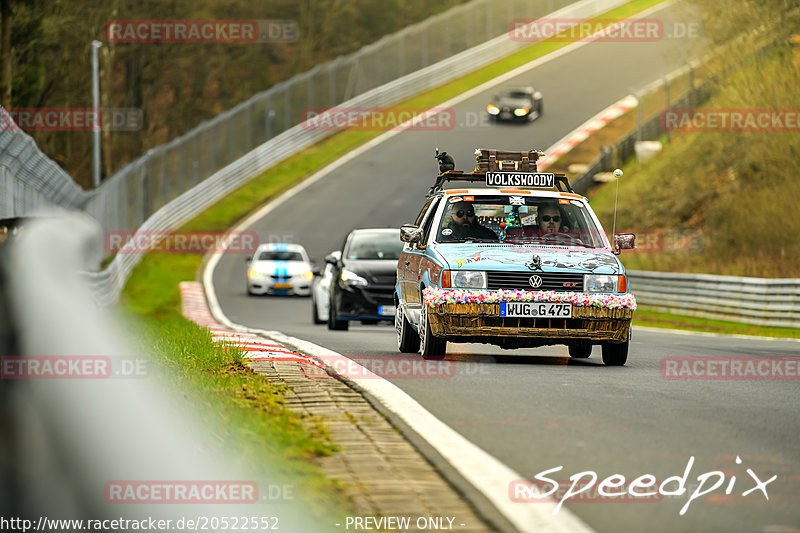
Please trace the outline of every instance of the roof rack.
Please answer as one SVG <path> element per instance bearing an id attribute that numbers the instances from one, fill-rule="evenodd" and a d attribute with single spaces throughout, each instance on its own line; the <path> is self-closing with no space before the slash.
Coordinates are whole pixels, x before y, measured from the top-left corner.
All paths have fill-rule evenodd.
<path id="1" fill-rule="evenodd" d="M 454 170 L 454 159 L 445 152 L 440 154 L 437 147 L 435 156 L 439 163 L 440 172 L 429 192 L 429 196 L 441 191 L 444 184 L 453 181 L 481 182 L 493 186 L 556 189 L 561 192 L 574 192 L 569 183 L 566 174 L 539 173 L 536 162 L 544 153 L 536 150 L 515 152 L 494 150 L 476 149 L 475 153 L 477 162 L 476 167 L 471 173 Z"/>

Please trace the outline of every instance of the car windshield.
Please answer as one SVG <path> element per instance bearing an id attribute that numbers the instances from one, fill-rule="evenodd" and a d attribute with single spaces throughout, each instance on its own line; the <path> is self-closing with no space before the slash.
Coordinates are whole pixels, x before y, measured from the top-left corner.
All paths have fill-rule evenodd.
<path id="1" fill-rule="evenodd" d="M 354 260 L 377 259 L 398 260 L 403 248 L 403 243 L 399 237 L 399 233 L 392 233 L 382 232 L 380 233 L 357 233 L 353 235 L 349 244 L 346 254 L 347 259 Z"/>
<path id="2" fill-rule="evenodd" d="M 509 91 L 501 95 L 504 97 L 516 99 L 525 99 L 530 98 L 530 94 L 526 92 L 522 91 Z"/>
<path id="3" fill-rule="evenodd" d="M 263 261 L 304 261 L 302 254 L 298 252 L 286 251 L 263 251 L 258 255 L 258 260 Z"/>
<path id="4" fill-rule="evenodd" d="M 482 196 L 450 198 L 437 228 L 436 242 L 479 242 L 571 246 L 591 248 L 599 248 L 605 246 L 600 234 L 583 201 L 525 196 L 488 196 Z"/>

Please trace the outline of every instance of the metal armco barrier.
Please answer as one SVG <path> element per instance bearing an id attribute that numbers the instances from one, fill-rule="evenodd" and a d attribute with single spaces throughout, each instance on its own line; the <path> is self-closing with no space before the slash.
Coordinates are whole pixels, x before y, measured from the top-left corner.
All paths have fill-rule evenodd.
<path id="1" fill-rule="evenodd" d="M 800 279 L 768 279 L 744 277 L 638 271 L 627 271 L 630 287 L 639 304 L 652 306 L 665 311 L 688 315 L 768 326 L 800 328 Z"/>

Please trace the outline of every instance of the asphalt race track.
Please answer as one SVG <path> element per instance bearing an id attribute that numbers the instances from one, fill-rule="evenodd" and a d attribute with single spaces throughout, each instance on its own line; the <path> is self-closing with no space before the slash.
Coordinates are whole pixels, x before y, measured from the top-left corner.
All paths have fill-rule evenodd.
<path id="1" fill-rule="evenodd" d="M 800 343 L 690 334 L 635 328 L 627 366 L 620 368 L 603 367 L 597 346 L 591 359 L 570 361 L 564 346 L 505 352 L 487 345 L 450 345 L 439 375 L 388 378 L 452 428 L 527 478 L 563 465 L 548 477 L 561 481 L 583 471 L 595 471 L 600 479 L 619 473 L 629 480 L 650 473 L 660 482 L 671 476 L 682 476 L 691 457 L 695 458 L 687 483 L 688 494 L 653 501 L 583 502 L 568 500 L 565 506 L 597 531 L 727 531 L 788 532 L 800 527 L 800 450 L 796 442 L 800 424 L 797 380 L 707 380 L 664 379 L 661 364 L 670 357 L 799 356 Z M 605 107 L 684 64 L 695 51 L 692 41 L 666 40 L 651 43 L 591 43 L 537 66 L 502 86 L 532 85 L 544 94 L 544 115 L 530 124 L 488 124 L 484 106 L 498 87 L 455 104 L 456 128 L 442 131 L 407 131 L 382 142 L 277 207 L 249 228 L 258 231 L 261 242 L 290 240 L 301 243 L 318 262 L 338 245 L 353 227 L 397 227 L 414 219 L 435 176 L 434 146 L 453 154 L 457 168 L 471 171 L 475 147 L 516 150 L 545 149 Z M 248 297 L 245 292 L 245 263 L 242 255 L 223 256 L 212 277 L 220 304 L 228 319 L 251 327 L 276 330 L 350 356 L 374 356 L 379 360 L 412 358 L 398 353 L 392 326 L 352 324 L 346 333 L 312 325 L 310 298 Z M 698 484 L 698 475 L 719 470 L 725 479 L 716 490 L 692 502 L 683 516 L 679 514 Z M 775 474 L 778 479 L 766 485 L 769 501 L 759 489 L 742 496 L 756 485 L 753 475 L 765 482 Z M 681 16 L 673 7 L 650 16 Z M 718 478 L 709 476 L 704 488 L 710 488 Z"/>

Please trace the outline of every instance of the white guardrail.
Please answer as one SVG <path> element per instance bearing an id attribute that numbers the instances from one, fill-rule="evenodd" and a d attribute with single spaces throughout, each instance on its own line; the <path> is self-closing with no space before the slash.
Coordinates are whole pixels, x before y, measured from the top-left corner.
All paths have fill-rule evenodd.
<path id="1" fill-rule="evenodd" d="M 687 315 L 767 326 L 800 328 L 800 279 L 770 279 L 702 274 L 668 273 L 643 271 L 627 271 L 631 289 L 640 304 L 655 307 L 660 310 Z"/>

